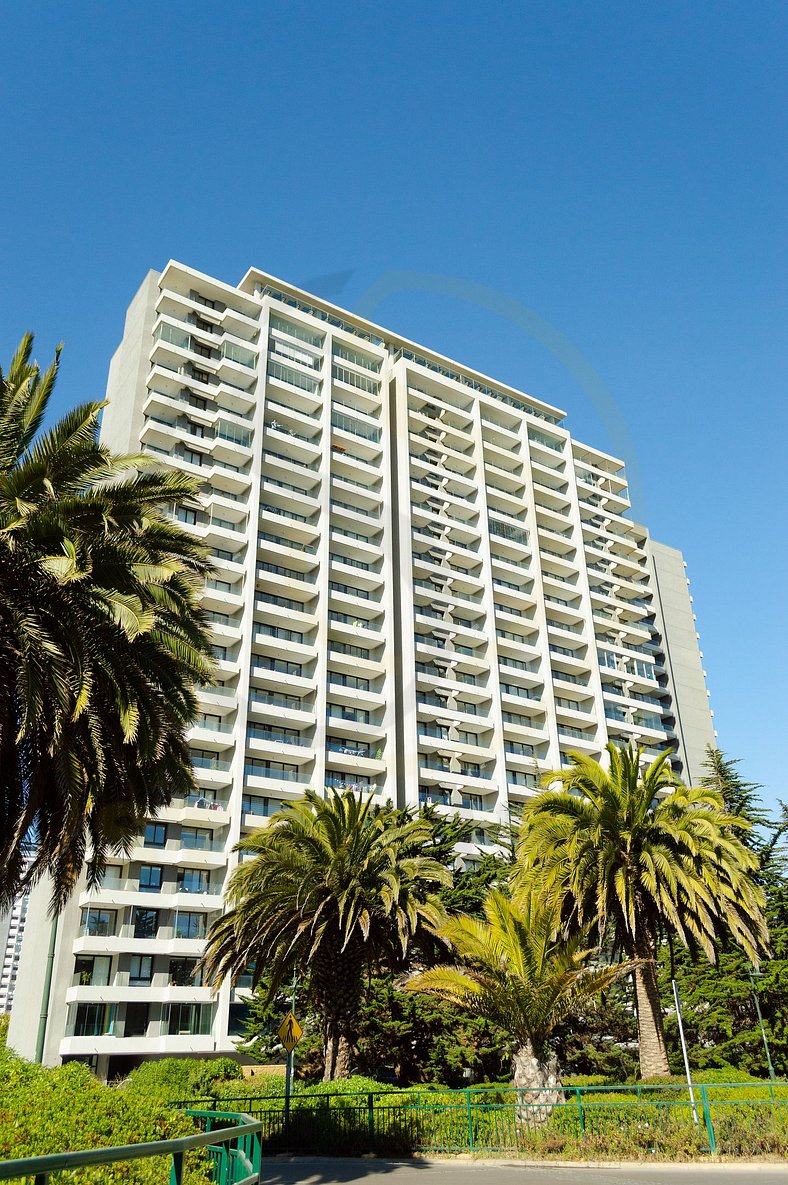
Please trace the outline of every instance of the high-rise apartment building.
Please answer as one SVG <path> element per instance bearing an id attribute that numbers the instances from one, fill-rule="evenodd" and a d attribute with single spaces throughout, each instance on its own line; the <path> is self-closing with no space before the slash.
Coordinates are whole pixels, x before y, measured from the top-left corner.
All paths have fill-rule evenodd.
<path id="1" fill-rule="evenodd" d="M 244 995 L 224 987 L 216 999 L 194 974 L 205 932 L 222 907 L 222 891 L 238 839 L 308 787 L 354 787 L 411 808 L 428 802 L 473 820 L 475 831 L 460 858 L 476 860 L 533 789 L 541 772 L 563 765 L 572 749 L 601 759 L 606 742 L 638 739 L 651 754 L 673 745 L 677 770 L 692 780 L 713 733 L 683 560 L 631 520 L 623 462 L 570 437 L 560 411 L 253 269 L 235 288 L 172 261 L 161 274 L 150 272 L 129 308 L 123 340 L 112 362 L 101 438 L 118 451 L 137 451 L 192 474 L 200 486 L 200 507 L 173 506 L 172 513 L 210 547 L 216 570 L 205 586 L 204 603 L 214 630 L 218 682 L 202 694 L 202 713 L 190 736 L 199 791 L 152 819 L 127 860 L 115 860 L 98 891 L 77 893 L 59 921 L 44 1059 L 93 1058 L 100 1072 L 119 1073 L 140 1057 L 232 1051 L 245 1014 Z M 23 953 L 24 1007 L 40 1012 L 36 991 L 48 941 L 43 888 L 31 904 L 36 934 Z M 13 1011 L 11 1042 L 28 1052 L 29 1014 Z"/>
<path id="2" fill-rule="evenodd" d="M 2 953 L 2 964 L 0 968 L 0 1015 L 6 1015 L 11 1012 L 15 992 L 23 939 L 25 930 L 30 891 L 26 889 L 17 895 L 5 911 L 0 912 L 0 949 Z M 32 862 L 32 856 L 26 854 L 23 864 L 23 871 L 27 872 Z"/>

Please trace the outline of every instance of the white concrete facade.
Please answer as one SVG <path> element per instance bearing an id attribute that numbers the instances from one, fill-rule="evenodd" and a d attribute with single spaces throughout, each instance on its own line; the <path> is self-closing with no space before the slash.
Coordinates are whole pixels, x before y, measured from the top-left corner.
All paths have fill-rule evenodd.
<path id="1" fill-rule="evenodd" d="M 189 973 L 237 859 L 232 850 L 239 837 L 310 786 L 355 786 L 414 809 L 426 801 L 474 820 L 474 842 L 460 855 L 470 861 L 494 844 L 494 832 L 530 794 L 541 772 L 562 765 L 573 748 L 600 758 L 607 741 L 639 740 L 652 752 L 676 744 L 675 767 L 691 772 L 712 731 L 694 631 L 689 631 L 671 549 L 661 549 L 631 520 L 623 462 L 571 438 L 560 411 L 253 269 L 236 288 L 171 261 L 160 275 L 150 272 L 129 309 L 123 341 L 112 362 L 102 438 L 118 451 L 143 450 L 194 475 L 201 484 L 201 510 L 172 509 L 211 549 L 217 570 L 203 593 L 214 631 L 219 684 L 203 693 L 203 716 L 190 734 L 200 793 L 161 812 L 126 861 L 116 860 L 98 891 L 81 893 L 60 924 L 44 1058 L 89 1057 L 111 1074 L 143 1055 L 231 1053 L 242 1020 L 243 994 L 211 996 Z M 32 1010 L 41 1011 L 37 998 L 12 1014 L 12 1044 L 29 1054 Z M 32 946 L 19 974 L 35 975 Z"/>

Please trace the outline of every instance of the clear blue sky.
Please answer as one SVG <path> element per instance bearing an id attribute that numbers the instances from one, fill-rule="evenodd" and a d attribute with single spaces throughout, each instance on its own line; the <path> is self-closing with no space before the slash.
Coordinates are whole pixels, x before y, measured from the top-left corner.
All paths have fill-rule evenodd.
<path id="1" fill-rule="evenodd" d="M 625 455 L 638 489 L 637 513 L 657 537 L 683 549 L 689 568 L 720 743 L 773 798 L 788 796 L 784 782 L 785 590 L 786 61 L 788 12 L 784 3 L 522 3 L 202 3 L 39 3 L 6 6 L 3 18 L 0 356 L 5 361 L 23 329 L 35 329 L 42 362 L 60 338 L 66 342 L 57 408 L 102 395 L 108 361 L 121 333 L 124 309 L 147 269 L 174 257 L 234 283 L 253 264 L 373 315 L 397 330 L 566 408 L 574 434 Z M 501 316 L 501 301 L 537 315 Z M 594 381 L 568 364 L 580 358 Z"/>

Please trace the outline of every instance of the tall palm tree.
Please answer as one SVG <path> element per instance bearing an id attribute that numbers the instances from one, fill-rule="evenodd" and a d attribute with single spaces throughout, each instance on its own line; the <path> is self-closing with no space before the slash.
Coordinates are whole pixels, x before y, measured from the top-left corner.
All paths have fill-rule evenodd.
<path id="1" fill-rule="evenodd" d="M 433 891 L 452 880 L 448 868 L 432 856 L 433 828 L 427 819 L 407 817 L 390 806 L 374 805 L 372 795 L 363 800 L 351 790 L 327 792 L 326 798 L 311 790 L 278 812 L 266 827 L 241 840 L 237 849 L 248 858 L 232 873 L 227 892 L 228 910 L 210 930 L 204 961 L 207 978 L 217 986 L 227 976 L 234 981 L 251 966 L 256 976 L 267 974 L 270 999 L 293 974 L 308 975 L 312 1004 L 321 1019 L 325 1059 L 325 1081 L 348 1076 L 351 1065 L 353 1022 L 359 1008 L 365 966 L 400 967 L 423 921 L 436 926 L 443 915 Z"/>
<path id="2" fill-rule="evenodd" d="M 203 550 L 166 514 L 166 507 L 195 495 L 195 487 L 186 475 L 150 470 L 144 458 L 116 456 L 98 442 L 99 402 L 77 406 L 47 432 L 40 431 L 57 375 L 59 354 L 45 374 L 31 361 L 32 336 L 25 336 L 5 376 L 0 371 L 0 904 L 13 896 L 21 883 L 23 846 L 33 838 L 36 853 L 28 880 L 47 872 L 53 880 L 53 908 L 58 909 L 74 886 L 86 857 L 89 884 L 99 879 L 109 851 L 127 849 L 148 816 L 195 784 L 184 734 L 198 710 L 195 685 L 211 681 L 210 635 L 198 608 L 197 595 L 209 566 Z"/>
<path id="3" fill-rule="evenodd" d="M 602 967 L 593 966 L 593 949 L 584 948 L 580 932 L 568 939 L 563 933 L 558 902 L 533 887 L 513 898 L 498 889 L 490 889 L 484 904 L 484 919 L 461 914 L 448 919 L 436 931 L 457 957 L 458 964 L 440 966 L 418 973 L 405 984 L 406 991 L 425 992 L 469 1009 L 497 1025 L 513 1041 L 513 1076 L 515 1088 L 526 1088 L 525 1114 L 546 1119 L 551 1106 L 561 1101 L 561 1077 L 557 1057 L 550 1047 L 550 1037 L 557 1025 L 588 1005 L 596 994 L 630 971 L 631 965 L 621 963 Z"/>
<path id="4" fill-rule="evenodd" d="M 539 885 L 560 895 L 565 922 L 582 930 L 591 925 L 597 942 L 612 942 L 613 948 L 639 961 L 634 973 L 642 1078 L 669 1072 L 654 959 L 659 936 L 669 930 L 693 951 L 701 950 L 714 962 L 716 938 L 725 928 L 756 964 L 769 939 L 763 915 L 764 894 L 753 879 L 758 859 L 742 840 L 749 827 L 747 821 L 726 811 L 720 795 L 709 788 L 689 789 L 674 776 L 665 753 L 643 769 L 641 748 L 608 745 L 609 770 L 582 753 L 570 753 L 571 767 L 543 775 L 543 784 L 562 783 L 563 790 L 544 790 L 525 805 L 517 847 L 519 883 Z"/>

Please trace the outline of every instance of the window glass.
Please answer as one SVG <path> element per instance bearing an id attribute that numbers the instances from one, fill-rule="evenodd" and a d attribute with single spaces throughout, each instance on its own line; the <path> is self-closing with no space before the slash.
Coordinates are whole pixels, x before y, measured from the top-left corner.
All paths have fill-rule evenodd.
<path id="1" fill-rule="evenodd" d="M 105 1004 L 85 1003 L 77 1005 L 75 1018 L 74 1035 L 78 1037 L 83 1036 L 95 1036 L 102 1035 L 105 1031 Z"/>
<path id="2" fill-rule="evenodd" d="M 153 909 L 147 909 L 143 907 L 135 907 L 133 915 L 134 938 L 155 938 L 158 930 L 158 911 Z"/>
<path id="3" fill-rule="evenodd" d="M 156 892 L 161 889 L 163 870 L 161 866 L 149 865 L 141 865 L 139 875 L 139 890 L 145 892 Z"/>
<path id="4" fill-rule="evenodd" d="M 249 1005 L 245 1003 L 234 1002 L 229 1005 L 229 1016 L 228 1031 L 229 1035 L 234 1036 L 242 1035 L 245 1031 L 246 1023 L 248 1019 L 250 1010 Z"/>
<path id="5" fill-rule="evenodd" d="M 201 986 L 202 980 L 201 976 L 196 973 L 198 959 L 190 958 L 170 958 L 169 963 L 169 985 L 182 987 L 195 986 Z"/>
<path id="6" fill-rule="evenodd" d="M 175 927 L 175 936 L 179 938 L 192 938 L 201 939 L 206 936 L 208 927 L 207 913 L 177 913 Z"/>
<path id="7" fill-rule="evenodd" d="M 125 1021 L 123 1033 L 125 1037 L 146 1037 L 149 1015 L 149 1003 L 131 1002 L 125 1005 Z"/>
<path id="8" fill-rule="evenodd" d="M 209 1005 L 181 1003 L 169 1005 L 168 1030 L 170 1035 L 186 1034 L 203 1035 L 210 1033 L 211 1015 L 211 1009 Z"/>
<path id="9" fill-rule="evenodd" d="M 177 875 L 177 887 L 179 892 L 186 893 L 204 893 L 209 891 L 209 873 L 207 870 L 197 869 L 183 868 L 178 870 Z"/>
<path id="10" fill-rule="evenodd" d="M 182 827 L 181 832 L 181 844 L 186 848 L 196 850 L 209 850 L 211 846 L 212 836 L 212 832 L 209 828 L 186 827 Z"/>
<path id="11" fill-rule="evenodd" d="M 242 799 L 242 813 L 265 817 L 269 816 L 275 808 L 271 800 L 257 795 L 245 794 Z"/>
<path id="12" fill-rule="evenodd" d="M 137 986 L 150 985 L 152 978 L 153 960 L 151 956 L 132 955 L 130 960 L 129 975 L 129 986 Z"/>
<path id="13" fill-rule="evenodd" d="M 144 834 L 144 847 L 164 848 L 166 840 L 166 825 L 158 822 L 148 822 L 145 827 Z"/>
<path id="14" fill-rule="evenodd" d="M 93 956 L 81 955 L 76 957 L 74 981 L 75 986 L 105 986 L 109 984 L 110 976 L 111 958 L 107 956 Z"/>
<path id="15" fill-rule="evenodd" d="M 83 934 L 92 937 L 106 937 L 115 935 L 116 911 L 91 907 L 82 910 L 81 924 Z"/>

